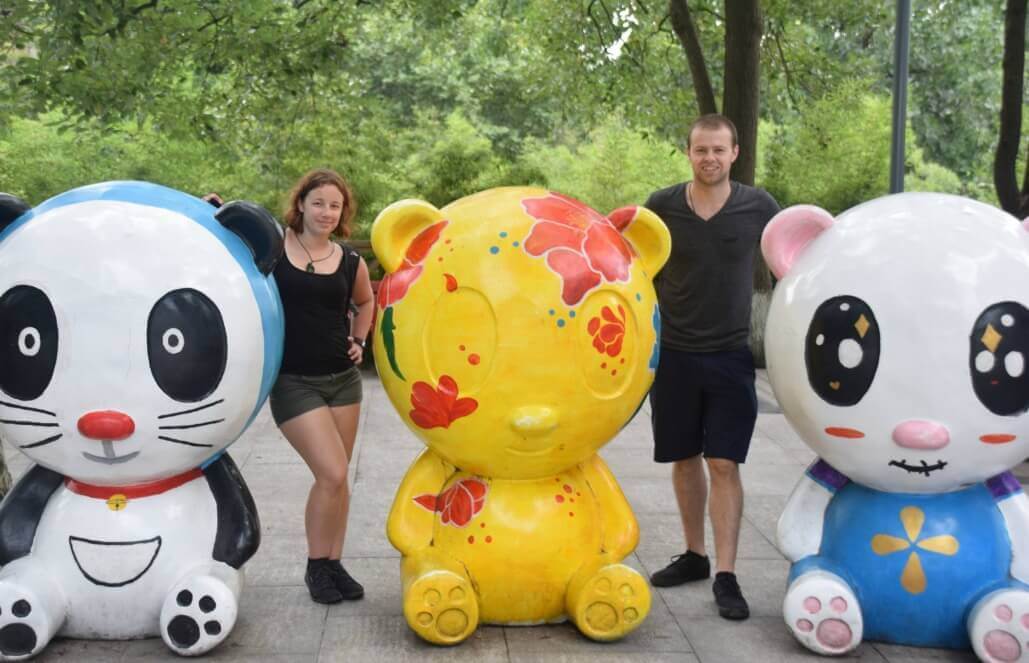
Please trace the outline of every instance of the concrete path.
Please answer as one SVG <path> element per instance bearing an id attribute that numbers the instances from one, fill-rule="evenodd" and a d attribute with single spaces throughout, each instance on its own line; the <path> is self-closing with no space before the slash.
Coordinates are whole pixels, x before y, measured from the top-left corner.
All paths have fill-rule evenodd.
<path id="1" fill-rule="evenodd" d="M 634 661 L 649 663 L 716 663 L 821 660 L 800 647 L 787 630 L 780 615 L 788 564 L 775 548 L 775 524 L 790 491 L 813 456 L 780 414 L 762 371 L 758 374 L 761 411 L 749 459 L 742 469 L 746 498 L 737 572 L 753 616 L 745 622 L 730 622 L 717 617 L 709 582 L 656 590 L 650 616 L 641 628 L 620 642 L 602 645 L 583 638 L 571 624 L 536 627 L 481 627 L 471 639 L 454 648 L 431 647 L 414 636 L 402 618 L 398 555 L 385 537 L 385 520 L 398 482 L 423 445 L 403 426 L 374 374 L 365 375 L 365 402 L 351 477 L 353 498 L 343 563 L 366 588 L 365 600 L 324 607 L 309 600 L 303 581 L 305 548 L 302 514 L 311 478 L 301 460 L 280 435 L 265 408 L 244 437 L 230 449 L 247 480 L 259 508 L 263 537 L 260 550 L 249 564 L 239 620 L 228 641 L 208 656 L 207 660 L 344 663 L 541 661 L 592 663 Z M 635 510 L 642 531 L 639 547 L 627 562 L 646 575 L 664 565 L 684 548 L 668 467 L 652 463 L 648 407 L 602 452 Z M 36 661 L 89 661 L 179 660 L 159 639 L 124 642 L 56 640 Z M 971 654 L 866 643 L 848 657 L 871 661 L 973 661 Z M 26 458 L 6 447 L 5 454 L 16 476 L 25 471 Z M 1025 483 L 1029 468 L 1018 468 Z"/>

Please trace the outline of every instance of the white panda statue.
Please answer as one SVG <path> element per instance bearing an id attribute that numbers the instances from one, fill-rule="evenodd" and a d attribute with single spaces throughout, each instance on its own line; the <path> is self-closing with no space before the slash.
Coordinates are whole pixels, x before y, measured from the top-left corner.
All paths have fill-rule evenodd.
<path id="1" fill-rule="evenodd" d="M 284 247 L 281 228 L 267 211 L 253 203 L 235 202 L 218 209 L 194 197 L 168 188 L 140 182 L 110 182 L 67 191 L 33 208 L 15 197 L 0 194 L 0 437 L 35 461 L 0 506 L 0 660 L 18 660 L 38 654 L 55 635 L 93 639 L 129 639 L 160 635 L 172 651 L 186 656 L 205 653 L 226 638 L 237 619 L 243 565 L 258 548 L 260 529 L 254 501 L 225 448 L 243 432 L 263 403 L 279 368 L 283 339 L 282 305 L 270 274 Z"/>
<path id="2" fill-rule="evenodd" d="M 778 523 L 778 546 L 792 563 L 783 609 L 787 626 L 803 645 L 820 654 L 840 654 L 854 649 L 864 639 L 919 646 L 973 649 L 985 661 L 1029 661 L 1029 501 L 1010 470 L 1029 456 L 1029 227 L 1002 211 L 973 200 L 944 194 L 908 193 L 874 199 L 834 217 L 815 206 L 790 207 L 773 218 L 762 235 L 762 251 L 778 281 L 767 320 L 766 351 L 770 382 L 788 421 L 818 457 L 795 488 Z"/>

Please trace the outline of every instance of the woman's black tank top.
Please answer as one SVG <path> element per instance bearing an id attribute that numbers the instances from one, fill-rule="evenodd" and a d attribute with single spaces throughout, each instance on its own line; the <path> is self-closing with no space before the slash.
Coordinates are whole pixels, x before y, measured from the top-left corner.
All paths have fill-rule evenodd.
<path id="1" fill-rule="evenodd" d="M 337 269 L 331 274 L 309 273 L 293 265 L 284 254 L 275 267 L 274 274 L 283 305 L 285 322 L 284 353 L 280 372 L 285 374 L 318 375 L 341 372 L 354 365 L 347 355 L 349 330 L 348 312 L 359 259 L 358 254 L 342 245 L 343 255 Z"/>

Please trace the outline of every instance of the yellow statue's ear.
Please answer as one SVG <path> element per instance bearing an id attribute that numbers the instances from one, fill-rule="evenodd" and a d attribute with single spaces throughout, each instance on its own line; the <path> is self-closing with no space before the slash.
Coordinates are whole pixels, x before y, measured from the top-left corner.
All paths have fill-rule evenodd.
<path id="1" fill-rule="evenodd" d="M 391 204 L 380 213 L 373 223 L 371 231 L 371 241 L 373 250 L 379 262 L 387 272 L 392 273 L 401 267 L 407 251 L 416 237 L 425 229 L 441 220 L 443 216 L 439 210 L 428 202 L 412 199 L 406 199 Z"/>
<path id="2" fill-rule="evenodd" d="M 631 206 L 618 209 L 610 213 L 608 217 L 639 256 L 648 275 L 653 278 L 669 259 L 671 248 L 671 239 L 669 231 L 662 220 L 653 212 L 643 206 Z"/>

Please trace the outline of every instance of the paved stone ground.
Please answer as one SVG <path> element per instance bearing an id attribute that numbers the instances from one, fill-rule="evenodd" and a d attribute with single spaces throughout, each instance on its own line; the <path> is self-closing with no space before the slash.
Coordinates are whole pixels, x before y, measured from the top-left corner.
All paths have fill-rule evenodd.
<path id="1" fill-rule="evenodd" d="M 800 647 L 788 632 L 780 615 L 788 564 L 774 546 L 775 525 L 787 497 L 813 455 L 784 421 L 762 371 L 758 383 L 762 407 L 750 456 L 742 471 L 746 497 L 738 566 L 741 584 L 752 608 L 750 620 L 732 623 L 717 617 L 708 581 L 670 589 L 655 589 L 652 611 L 642 627 L 619 643 L 601 644 L 582 638 L 571 624 L 536 627 L 481 627 L 472 638 L 456 648 L 439 648 L 423 642 L 411 633 L 402 617 L 398 554 L 385 537 L 385 519 L 400 478 L 422 446 L 397 417 L 375 375 L 365 375 L 365 403 L 351 478 L 353 496 L 344 563 L 366 588 L 365 600 L 326 607 L 309 601 L 303 582 L 304 559 L 303 508 L 311 479 L 307 469 L 277 431 L 266 409 L 230 451 L 245 475 L 260 512 L 263 538 L 260 550 L 248 566 L 240 617 L 232 635 L 206 658 L 221 661 L 341 662 L 540 661 L 597 663 L 619 661 L 725 663 L 759 661 L 771 663 L 819 659 Z M 647 408 L 601 452 L 617 476 L 637 515 L 641 530 L 640 546 L 626 562 L 648 575 L 684 549 L 668 467 L 653 464 Z M 55 640 L 36 661 L 100 661 L 179 660 L 158 639 L 124 642 Z M 969 653 L 865 643 L 847 658 L 900 663 L 926 660 L 973 661 Z M 26 459 L 4 449 L 15 476 L 25 471 Z M 1029 470 L 1025 464 L 1019 470 L 1025 483 Z"/>

